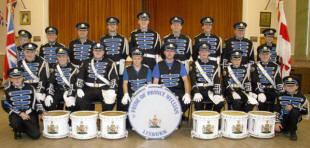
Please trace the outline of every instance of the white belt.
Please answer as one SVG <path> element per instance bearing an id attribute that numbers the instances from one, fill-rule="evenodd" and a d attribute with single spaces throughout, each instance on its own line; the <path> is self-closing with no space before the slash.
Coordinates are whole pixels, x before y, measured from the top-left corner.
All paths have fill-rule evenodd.
<path id="1" fill-rule="evenodd" d="M 27 80 L 23 82 L 27 83 L 38 83 L 40 81 L 36 80 Z"/>
<path id="2" fill-rule="evenodd" d="M 144 57 L 153 58 L 155 59 L 156 57 L 156 55 L 150 54 L 144 54 Z"/>
<path id="3" fill-rule="evenodd" d="M 181 61 L 182 60 L 178 60 L 179 62 L 185 65 L 186 61 L 187 60 Z"/>
<path id="4" fill-rule="evenodd" d="M 213 85 L 206 83 L 197 83 L 196 86 L 199 87 L 204 87 L 213 86 Z"/>
<path id="5" fill-rule="evenodd" d="M 31 107 L 30 109 L 26 110 L 25 113 L 29 115 L 32 111 Z"/>
<path id="6" fill-rule="evenodd" d="M 96 88 L 101 87 L 106 85 L 107 84 L 99 83 L 93 83 L 85 82 L 86 85 L 90 87 L 95 87 Z"/>
<path id="7" fill-rule="evenodd" d="M 120 63 L 120 61 L 115 62 L 116 65 L 119 65 Z"/>

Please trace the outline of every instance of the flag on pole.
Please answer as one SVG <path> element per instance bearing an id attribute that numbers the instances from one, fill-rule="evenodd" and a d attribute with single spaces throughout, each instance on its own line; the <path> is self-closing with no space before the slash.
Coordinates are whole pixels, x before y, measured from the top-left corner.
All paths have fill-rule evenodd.
<path id="1" fill-rule="evenodd" d="M 277 45 L 276 50 L 277 48 L 277 53 L 279 54 L 281 63 L 281 69 L 282 77 L 288 76 L 290 74 L 291 68 L 291 47 L 288 30 L 285 13 L 284 12 L 283 4 L 283 0 L 279 0 L 278 5 L 278 15 L 279 29 L 278 27 L 279 32 L 277 40 Z"/>
<path id="2" fill-rule="evenodd" d="M 4 79 L 7 79 L 8 76 L 6 72 L 7 72 L 7 70 L 11 68 L 16 67 L 17 59 L 16 54 L 17 56 L 17 53 L 15 41 L 14 25 L 13 23 L 12 6 L 12 2 L 11 4 L 10 0 L 7 0 L 7 32 L 6 49 L 5 57 L 4 70 Z"/>

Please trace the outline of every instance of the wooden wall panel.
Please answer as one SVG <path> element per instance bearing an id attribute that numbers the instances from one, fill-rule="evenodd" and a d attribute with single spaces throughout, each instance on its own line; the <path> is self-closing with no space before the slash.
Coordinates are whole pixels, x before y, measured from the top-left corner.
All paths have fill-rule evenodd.
<path id="1" fill-rule="evenodd" d="M 202 31 L 200 23 L 200 19 L 204 16 L 210 16 L 214 17 L 215 21 L 213 28 L 213 32 L 218 35 L 225 39 L 229 37 L 233 36 L 233 24 L 238 21 L 242 21 L 242 0 L 187 0 L 146 0 L 145 5 L 145 9 L 150 12 L 152 16 L 151 21 L 151 28 L 157 31 L 162 37 L 169 33 L 170 33 L 170 28 L 169 19 L 173 16 L 177 15 L 182 16 L 185 21 L 183 28 L 183 33 L 188 35 L 193 38 Z"/>
<path id="2" fill-rule="evenodd" d="M 69 42 L 77 37 L 77 32 L 75 27 L 76 23 L 84 21 L 90 24 L 89 34 L 89 38 L 95 41 L 99 41 L 100 37 L 104 35 L 107 31 L 107 27 L 105 21 L 107 17 L 112 16 L 117 16 L 120 20 L 119 29 L 119 33 L 125 35 L 127 38 L 132 30 L 133 31 L 137 26 L 136 14 L 142 10 L 142 4 L 141 0 L 50 0 L 49 3 L 49 24 L 57 27 L 59 31 L 58 41 L 68 46 Z"/>

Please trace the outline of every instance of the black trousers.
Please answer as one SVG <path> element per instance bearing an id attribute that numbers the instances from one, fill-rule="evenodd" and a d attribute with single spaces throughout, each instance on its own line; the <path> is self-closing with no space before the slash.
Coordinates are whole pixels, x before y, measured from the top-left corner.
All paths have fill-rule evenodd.
<path id="1" fill-rule="evenodd" d="M 124 106 L 121 102 L 124 94 L 123 93 L 123 76 L 119 76 L 118 86 L 117 97 L 117 110 L 122 111 L 126 111 L 126 107 L 125 109 Z"/>
<path id="2" fill-rule="evenodd" d="M 106 104 L 103 100 L 102 92 L 102 88 L 97 88 L 85 86 L 83 89 L 85 96 L 82 98 L 77 97 L 76 103 L 77 105 L 77 110 L 89 110 L 93 111 L 95 109 L 95 105 L 91 103 L 93 102 L 102 102 L 102 111 L 112 111 L 115 104 L 116 103 L 112 104 Z"/>
<path id="3" fill-rule="evenodd" d="M 9 114 L 9 124 L 13 129 L 14 131 L 19 132 L 23 132 L 27 134 L 30 138 L 35 139 L 39 139 L 40 137 L 40 128 L 38 122 L 38 115 L 37 117 L 36 113 L 31 113 L 29 114 L 30 118 L 29 120 L 24 120 L 18 115 L 14 113 L 13 112 L 10 116 Z"/>
<path id="4" fill-rule="evenodd" d="M 195 107 L 195 110 L 211 110 L 216 111 L 220 113 L 222 108 L 224 107 L 224 102 L 220 102 L 219 104 L 214 104 L 211 99 L 210 99 L 208 95 L 208 91 L 212 89 L 204 89 L 204 90 L 199 92 L 202 94 L 203 98 L 204 99 L 200 102 L 196 102 L 194 103 Z M 194 93 L 192 96 L 194 97 Z"/>
<path id="5" fill-rule="evenodd" d="M 48 109 L 48 111 L 55 110 L 63 110 L 64 108 L 64 104 L 65 102 L 63 97 L 64 91 L 62 90 L 57 90 L 56 88 L 55 93 L 53 97 L 53 102 L 50 107 L 45 107 L 47 111 Z M 66 111 L 67 110 L 72 112 L 77 110 L 75 106 L 70 106 L 72 107 L 66 107 Z"/>
<path id="6" fill-rule="evenodd" d="M 248 112 L 253 110 L 254 107 L 255 106 L 247 103 L 248 99 L 246 95 L 240 90 L 236 90 L 236 94 L 237 93 L 240 95 L 241 99 L 237 100 L 234 99 L 232 95 L 232 92 L 226 91 L 224 95 L 228 103 L 228 105 L 231 105 L 231 110 L 243 111 Z"/>
<path id="7" fill-rule="evenodd" d="M 276 90 L 274 89 L 264 89 L 264 92 L 266 96 L 266 101 L 264 103 L 260 102 L 259 103 L 259 107 L 258 105 L 259 110 L 263 111 L 267 111 L 274 112 L 274 107 L 275 101 L 278 96 L 278 94 Z"/>
<path id="8" fill-rule="evenodd" d="M 297 129 L 297 125 L 300 120 L 301 122 L 301 114 L 298 109 L 294 108 L 288 113 L 289 114 L 284 115 L 282 121 L 281 119 L 281 124 L 283 128 L 282 130 L 284 131 L 295 132 Z"/>

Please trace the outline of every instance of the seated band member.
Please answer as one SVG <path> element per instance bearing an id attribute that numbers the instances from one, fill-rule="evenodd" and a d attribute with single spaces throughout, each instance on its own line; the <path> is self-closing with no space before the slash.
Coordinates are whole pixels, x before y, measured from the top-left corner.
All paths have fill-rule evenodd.
<path id="1" fill-rule="evenodd" d="M 214 111 L 220 112 L 222 108 L 224 105 L 224 100 L 222 96 L 221 97 L 220 76 L 220 67 L 217 62 L 218 61 L 209 60 L 208 56 L 210 55 L 210 47 L 211 46 L 206 43 L 202 43 L 199 48 L 199 58 L 192 65 L 192 70 L 190 74 L 191 78 L 192 85 L 193 90 L 192 88 L 193 99 L 195 103 L 195 110 L 210 110 L 213 108 Z M 212 104 L 204 104 L 205 101 L 212 101 Z"/>
<path id="2" fill-rule="evenodd" d="M 297 129 L 297 125 L 302 119 L 302 115 L 310 113 L 309 112 L 309 103 L 307 99 L 303 94 L 301 91 L 300 87 L 300 83 L 299 79 L 295 76 L 288 76 L 284 78 L 283 77 L 284 87 L 285 91 L 279 95 L 275 108 L 277 115 L 275 129 L 278 132 L 282 132 L 286 135 L 290 134 L 290 139 L 293 140 L 297 140 L 297 135 L 296 133 Z"/>
<path id="3" fill-rule="evenodd" d="M 116 99 L 116 95 L 118 75 L 117 73 L 116 64 L 110 59 L 104 57 L 105 52 L 104 47 L 100 42 L 94 44 L 92 48 L 94 57 L 91 59 L 85 61 L 82 65 L 78 74 L 76 85 L 77 87 L 77 105 L 79 110 L 94 110 L 95 105 L 90 104 L 94 101 L 103 101 L 102 111 L 108 111 L 113 109 Z"/>
<path id="4" fill-rule="evenodd" d="M 24 76 L 24 83 L 26 83 L 32 85 L 36 90 L 36 99 L 39 101 L 44 101 L 46 96 L 45 91 L 48 82 L 49 74 L 49 66 L 45 59 L 41 57 L 36 55 L 37 51 L 37 45 L 33 43 L 26 43 L 21 47 L 23 48 L 24 56 L 25 56 L 23 60 L 18 61 L 17 66 L 23 68 L 24 72 L 23 74 Z"/>
<path id="5" fill-rule="evenodd" d="M 224 93 L 224 97 L 226 98 L 229 108 L 230 109 L 247 112 L 253 110 L 254 106 L 254 105 L 258 104 L 257 99 L 256 101 L 257 96 L 256 94 L 251 92 L 251 82 L 249 81 L 250 73 L 250 66 L 249 68 L 247 64 L 242 65 L 242 55 L 241 51 L 237 50 L 236 50 L 231 53 L 230 60 L 231 63 L 227 65 L 223 72 L 223 85 L 222 85 Z"/>
<path id="6" fill-rule="evenodd" d="M 75 97 L 76 93 L 74 84 L 76 81 L 78 70 L 77 66 L 73 64 L 70 62 L 68 53 L 69 53 L 68 49 L 64 48 L 61 47 L 56 50 L 57 62 L 55 69 L 51 74 L 49 80 L 49 85 L 47 89 L 47 96 L 45 100 L 45 106 L 46 106 L 48 110 L 62 110 L 64 106 L 63 102 L 65 103 L 67 108 L 66 109 L 70 111 L 74 111 L 73 108 L 75 106 L 75 102 L 76 98 Z"/>
<path id="7" fill-rule="evenodd" d="M 125 106 L 126 110 L 124 111 L 128 111 L 128 105 L 127 105 L 131 100 L 131 98 L 134 92 L 140 88 L 147 84 L 151 84 L 152 82 L 152 73 L 148 66 L 143 64 L 142 63 L 143 57 L 143 53 L 140 49 L 136 48 L 136 49 L 132 51 L 131 56 L 133 62 L 132 65 L 126 67 L 124 71 L 123 90 L 124 95 L 121 102 Z"/>
<path id="8" fill-rule="evenodd" d="M 3 103 L 2 106 L 7 113 L 9 113 L 9 125 L 13 128 L 15 140 L 21 138 L 21 133 L 23 132 L 33 139 L 38 139 L 40 136 L 40 131 L 37 113 L 45 113 L 42 104 L 35 99 L 35 89 L 31 84 L 24 83 L 23 72 L 23 68 L 10 68 L 7 73 L 9 77 L 9 81 L 8 85 L 5 89 L 5 100 L 1 102 Z"/>
<path id="9" fill-rule="evenodd" d="M 173 43 L 166 43 L 164 46 L 165 50 L 164 51 L 165 59 L 157 64 L 156 65 L 153 71 L 153 83 L 156 84 L 162 84 L 174 93 L 178 98 L 180 102 L 182 107 L 182 110 L 184 113 L 189 106 L 191 100 L 190 95 L 189 81 L 187 76 L 188 76 L 184 65 L 178 61 L 174 60 L 174 56 L 176 51 L 176 45 Z"/>
<path id="10" fill-rule="evenodd" d="M 173 16 L 170 20 L 171 28 L 172 32 L 164 37 L 163 39 L 163 43 L 175 43 L 177 47 L 176 52 L 175 59 L 184 64 L 187 71 L 188 73 L 189 71 L 189 60 L 191 56 L 192 50 L 192 42 L 190 38 L 186 35 L 182 34 L 182 26 L 184 22 L 183 18 L 179 16 Z M 161 51 L 162 56 L 164 56 L 163 53 L 163 51 Z"/>
<path id="11" fill-rule="evenodd" d="M 252 87 L 254 91 L 254 92 L 258 94 L 259 110 L 263 110 L 273 112 L 274 103 L 279 93 L 283 91 L 283 87 L 282 80 L 280 74 L 280 69 L 279 65 L 272 61 L 271 60 L 271 48 L 265 45 L 263 45 L 258 48 L 259 56 L 260 60 L 255 64 L 251 68 L 251 73 Z"/>

